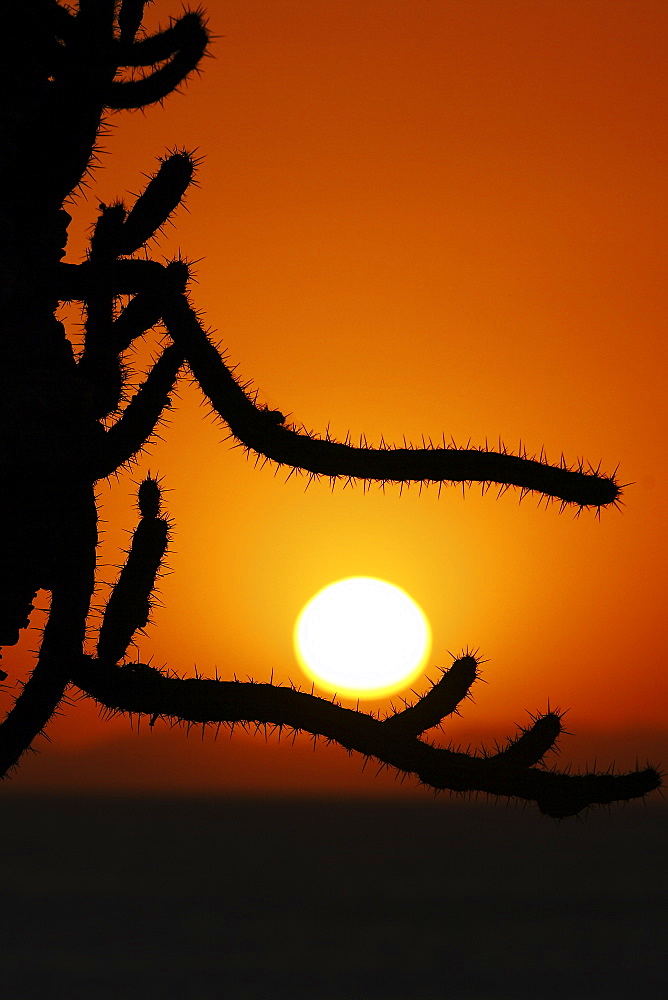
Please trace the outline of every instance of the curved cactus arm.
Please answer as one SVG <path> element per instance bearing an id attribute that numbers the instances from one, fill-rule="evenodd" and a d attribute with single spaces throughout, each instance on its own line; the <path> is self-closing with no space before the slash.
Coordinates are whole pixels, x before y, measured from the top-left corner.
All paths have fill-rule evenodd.
<path id="1" fill-rule="evenodd" d="M 177 51 L 192 44 L 193 35 L 201 37 L 202 27 L 205 31 L 205 22 L 197 12 L 187 12 L 177 20 L 173 21 L 168 27 L 138 41 L 134 40 L 143 15 L 138 16 L 136 11 L 132 17 L 132 26 L 129 17 L 122 8 L 119 17 L 120 38 L 117 48 L 118 55 L 117 60 L 119 65 L 130 67 L 149 67 L 173 58 Z M 131 42 L 128 45 L 128 37 L 133 25 L 135 25 Z"/>
<path id="2" fill-rule="evenodd" d="M 427 730 L 439 725 L 443 718 L 456 712 L 459 704 L 468 696 L 470 688 L 478 676 L 478 668 L 479 662 L 474 655 L 468 653 L 454 661 L 449 670 L 443 671 L 442 675 L 429 691 L 414 704 L 388 717 L 383 723 L 385 731 L 398 735 L 418 737 Z"/>
<path id="3" fill-rule="evenodd" d="M 166 296 L 163 305 L 163 318 L 170 336 L 181 347 L 195 378 L 219 415 L 225 420 L 234 436 L 246 447 L 274 461 L 319 476 L 387 482 L 476 483 L 518 487 L 522 492 L 537 492 L 566 504 L 597 508 L 618 502 L 622 490 L 615 479 L 581 467 L 576 469 L 550 465 L 543 461 L 480 449 L 434 448 L 380 448 L 360 447 L 299 433 L 284 425 L 281 414 L 259 408 L 236 380 L 205 333 L 196 314 L 184 296 Z"/>
<path id="4" fill-rule="evenodd" d="M 439 748 L 391 726 L 392 718 L 384 721 L 295 689 L 265 684 L 190 678 L 169 677 L 147 664 L 131 664 L 118 668 L 84 655 L 73 668 L 73 681 L 80 689 L 114 712 L 149 714 L 153 723 L 158 718 L 204 724 L 250 724 L 286 727 L 335 741 L 345 748 L 417 776 L 421 782 L 436 789 L 519 798 L 536 803 L 541 811 L 556 818 L 576 814 L 588 806 L 644 796 L 661 784 L 660 774 L 652 767 L 622 775 L 604 774 L 569 775 Z"/>
<path id="5" fill-rule="evenodd" d="M 561 720 L 562 714 L 556 711 L 548 711 L 545 715 L 534 717 L 532 725 L 521 729 L 518 735 L 513 739 L 508 741 L 507 746 L 487 758 L 491 762 L 507 764 L 516 764 L 523 767 L 531 767 L 541 761 L 547 752 L 554 749 L 556 741 L 563 731 Z"/>
<path id="6" fill-rule="evenodd" d="M 94 587 L 95 557 L 97 538 L 95 502 L 92 489 L 84 486 L 78 494 L 72 496 L 66 523 L 62 525 L 62 554 L 58 562 L 57 576 L 51 585 L 51 607 L 35 668 L 0 727 L 0 777 L 16 765 L 20 757 L 46 725 L 60 702 L 70 678 L 72 660 L 79 657 L 85 635 L 86 620 Z"/>
<path id="7" fill-rule="evenodd" d="M 164 32 L 131 45 L 118 44 L 117 65 L 134 66 L 148 66 L 161 62 L 165 63 L 145 77 L 123 81 L 112 81 L 105 90 L 103 100 L 105 106 L 114 109 L 129 109 L 143 107 L 162 100 L 177 88 L 198 65 L 207 48 L 209 36 L 204 19 L 198 13 L 188 12 Z"/>
<path id="8" fill-rule="evenodd" d="M 170 268 L 148 260 L 117 260 L 104 271 L 92 261 L 77 266 L 60 263 L 50 268 L 47 276 L 59 300 L 86 299 L 105 276 L 120 294 L 134 294 L 143 291 L 160 298 L 162 317 L 172 340 L 179 346 L 203 392 L 243 446 L 277 462 L 317 476 L 386 482 L 479 483 L 484 487 L 495 484 L 503 489 L 513 485 L 524 493 L 535 492 L 568 506 L 600 508 L 620 501 L 622 490 L 614 476 L 601 475 L 597 470 L 550 465 L 545 461 L 480 449 L 391 447 L 375 449 L 315 437 L 286 427 L 281 413 L 260 408 L 234 377 L 207 336 L 188 301 L 165 276 Z"/>
<path id="9" fill-rule="evenodd" d="M 108 477 L 136 455 L 155 431 L 163 415 L 165 409 L 171 405 L 170 394 L 175 387 L 179 370 L 185 361 L 179 348 L 172 344 L 165 349 L 151 369 L 145 381 L 126 406 L 120 418 L 101 437 L 95 453 L 92 457 L 89 472 L 93 482 Z"/>

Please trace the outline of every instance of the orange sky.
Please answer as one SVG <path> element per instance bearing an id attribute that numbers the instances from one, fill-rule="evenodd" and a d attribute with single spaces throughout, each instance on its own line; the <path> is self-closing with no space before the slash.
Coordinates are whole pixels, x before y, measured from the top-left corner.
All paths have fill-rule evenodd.
<path id="1" fill-rule="evenodd" d="M 161 260 L 181 251 L 198 262 L 193 298 L 243 376 L 259 388 L 259 399 L 315 431 L 390 441 L 453 438 L 460 445 L 503 442 L 574 463 L 581 457 L 629 482 L 624 509 L 574 517 L 509 491 L 502 499 L 459 490 L 334 489 L 257 468 L 223 441 L 226 432 L 185 379 L 168 427 L 139 465 L 162 475 L 176 528 L 154 626 L 139 644 L 141 657 L 185 674 L 199 673 L 301 682 L 291 643 L 294 619 L 306 600 L 325 584 L 349 575 L 376 575 L 402 586 L 421 604 L 433 625 L 433 664 L 449 666 L 448 649 L 481 648 L 485 681 L 448 731 L 455 743 L 492 743 L 548 703 L 569 709 L 561 762 L 666 762 L 665 476 L 666 116 L 668 7 L 661 0 L 252 0 L 208 2 L 215 43 L 202 75 L 160 109 L 115 115 L 85 199 L 76 201 L 67 260 L 80 260 L 97 204 L 138 190 L 164 149 L 185 146 L 204 156 L 194 189 L 153 253 Z M 316 788 L 372 794 L 400 787 L 334 749 L 240 736 L 186 740 L 180 731 L 131 732 L 125 719 L 102 723 L 90 702 L 69 707 L 12 781 L 15 788 Z M 100 580 L 110 582 L 135 518 L 132 472 L 99 490 L 105 534 Z M 34 631 L 2 663 L 20 665 L 36 640 Z M 143 372 L 158 343 L 152 336 L 131 361 Z M 175 0 L 157 0 L 151 24 L 180 9 Z"/>

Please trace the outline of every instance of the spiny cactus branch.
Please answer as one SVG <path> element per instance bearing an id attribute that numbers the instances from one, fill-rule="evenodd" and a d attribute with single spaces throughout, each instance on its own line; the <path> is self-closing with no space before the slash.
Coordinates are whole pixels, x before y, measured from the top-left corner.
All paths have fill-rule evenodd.
<path id="1" fill-rule="evenodd" d="M 553 749 L 557 739 L 563 731 L 561 720 L 562 716 L 559 712 L 549 711 L 545 715 L 535 717 L 531 726 L 522 730 L 515 739 L 511 740 L 506 747 L 489 757 L 490 760 L 523 767 L 531 767 L 541 761 L 548 750 Z"/>
<path id="2" fill-rule="evenodd" d="M 161 161 L 159 169 L 136 200 L 131 210 L 121 216 L 121 206 L 115 206 L 117 224 L 109 234 L 107 252 L 110 257 L 127 256 L 136 252 L 158 233 L 169 217 L 181 203 L 187 189 L 191 184 L 196 163 L 192 155 L 185 151 L 175 151 Z"/>
<path id="3" fill-rule="evenodd" d="M 384 723 L 385 730 L 407 737 L 417 737 L 426 731 L 440 724 L 442 719 L 456 712 L 461 702 L 468 696 L 470 688 L 478 676 L 478 668 L 479 662 L 474 655 L 464 655 L 454 661 L 452 667 L 443 673 L 437 682 L 415 704 L 393 714 Z"/>
<path id="4" fill-rule="evenodd" d="M 155 322 L 158 309 L 172 340 L 179 346 L 199 386 L 242 446 L 275 462 L 317 477 L 386 482 L 412 482 L 491 485 L 519 488 L 521 496 L 531 492 L 579 509 L 587 507 L 596 509 L 620 503 L 622 490 L 615 477 L 600 475 L 599 470 L 552 465 L 546 461 L 478 448 L 436 447 L 388 447 L 377 449 L 312 436 L 285 425 L 281 412 L 264 410 L 240 385 L 207 335 L 184 294 L 166 278 L 168 269 L 151 260 L 114 260 L 109 269 L 122 294 L 145 293 L 151 306 L 144 307 L 140 299 L 137 309 L 147 308 L 146 322 Z M 92 260 L 78 266 L 59 263 L 47 276 L 62 300 L 88 299 L 99 280 L 100 269 Z"/>
<path id="5" fill-rule="evenodd" d="M 120 41 L 116 47 L 118 66 L 144 67 L 163 63 L 150 74 L 140 78 L 123 81 L 113 81 L 105 91 L 104 104 L 108 107 L 118 110 L 144 107 L 162 100 L 179 87 L 190 73 L 196 70 L 206 50 L 209 39 L 209 35 L 202 18 L 196 13 L 190 12 L 185 14 L 168 29 L 149 38 L 127 45 Z"/>
<path id="6" fill-rule="evenodd" d="M 135 632 L 145 628 L 148 623 L 151 605 L 151 596 L 155 587 L 156 577 L 166 550 L 169 532 L 169 524 L 167 520 L 159 516 L 159 491 L 156 482 L 149 478 L 143 482 L 140 488 L 140 508 L 143 515 L 134 533 L 126 562 L 112 591 L 105 610 L 97 644 L 97 655 L 102 662 L 113 665 L 123 658 Z M 155 489 L 158 499 L 155 505 L 142 501 L 142 491 L 145 495 L 152 485 Z"/>
<path id="7" fill-rule="evenodd" d="M 158 717 L 198 724 L 245 724 L 284 727 L 322 737 L 406 773 L 415 774 L 424 785 L 459 792 L 483 792 L 490 795 L 518 798 L 536 803 L 541 811 L 556 818 L 572 815 L 591 805 L 640 797 L 658 787 L 661 779 L 653 767 L 623 775 L 605 774 L 568 775 L 525 765 L 518 759 L 512 762 L 499 755 L 488 759 L 433 746 L 393 724 L 396 716 L 383 720 L 294 689 L 268 684 L 189 678 L 168 677 L 149 665 L 136 663 L 116 668 L 89 657 L 83 657 L 72 671 L 73 682 L 82 690 L 111 711 L 149 715 L 154 722 Z"/>
<path id="8" fill-rule="evenodd" d="M 618 502 L 621 491 L 615 479 L 581 468 L 574 470 L 523 457 L 480 449 L 436 448 L 391 448 L 371 449 L 302 434 L 285 425 L 279 412 L 262 410 L 248 395 L 234 377 L 207 336 L 184 296 L 169 296 L 163 302 L 163 317 L 170 336 L 180 346 L 198 384 L 235 436 L 246 448 L 278 463 L 318 476 L 387 482 L 477 483 L 516 487 L 525 492 L 536 492 L 566 504 L 597 508 Z"/>
<path id="9" fill-rule="evenodd" d="M 128 403 L 119 419 L 105 431 L 91 460 L 89 471 L 92 480 L 97 481 L 111 475 L 127 462 L 132 460 L 154 432 L 163 415 L 165 408 L 170 406 L 171 395 L 176 385 L 178 373 L 185 361 L 177 345 L 170 344 L 161 354 L 151 369 L 145 381 Z"/>

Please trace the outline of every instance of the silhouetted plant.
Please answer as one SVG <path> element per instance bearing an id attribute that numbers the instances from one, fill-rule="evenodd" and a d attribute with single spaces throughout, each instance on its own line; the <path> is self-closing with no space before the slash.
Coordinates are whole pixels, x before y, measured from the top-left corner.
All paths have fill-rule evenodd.
<path id="1" fill-rule="evenodd" d="M 188 266 L 180 259 L 166 265 L 134 256 L 163 226 L 191 184 L 196 161 L 185 149 L 169 152 L 134 205 L 102 205 L 85 263 L 63 263 L 69 216 L 63 205 L 88 171 L 106 109 L 142 108 L 166 98 L 197 68 L 210 40 L 202 13 L 188 12 L 154 35 L 140 37 L 144 0 L 80 0 L 76 12 L 52 0 L 30 0 L 22 5 L 5 5 L 1 14 L 15 99 L 3 107 L 2 191 L 3 259 L 0 419 L 3 473 L 1 569 L 0 645 L 14 645 L 27 624 L 38 589 L 51 591 L 50 611 L 34 669 L 0 728 L 0 773 L 7 774 L 45 726 L 71 683 L 111 710 L 205 724 L 268 724 L 316 734 L 416 776 L 432 788 L 522 797 L 554 817 L 572 814 L 589 805 L 642 796 L 661 784 L 656 769 L 575 775 L 553 772 L 540 763 L 563 730 L 559 713 L 550 710 L 497 753 L 476 756 L 433 746 L 422 735 L 458 709 L 478 674 L 479 658 L 468 651 L 415 704 L 382 720 L 294 689 L 267 684 L 168 676 L 146 664 L 122 663 L 135 632 L 147 624 L 152 593 L 170 533 L 157 480 L 148 477 L 139 488 L 140 519 L 124 566 L 105 609 L 95 657 L 83 652 L 96 564 L 97 520 L 94 484 L 136 457 L 155 430 L 184 363 L 242 447 L 315 478 L 495 485 L 502 491 L 512 486 L 577 510 L 617 504 L 621 490 L 615 479 L 583 464 L 576 468 L 487 448 L 365 447 L 318 437 L 288 424 L 280 412 L 261 407 L 238 382 L 208 338 L 187 297 Z M 134 341 L 161 322 L 171 339 L 136 394 L 126 402 L 123 356 Z M 84 348 L 78 359 L 54 312 L 59 303 L 77 300 L 85 304 Z M 133 296 L 123 309 L 117 304 L 120 296 Z"/>

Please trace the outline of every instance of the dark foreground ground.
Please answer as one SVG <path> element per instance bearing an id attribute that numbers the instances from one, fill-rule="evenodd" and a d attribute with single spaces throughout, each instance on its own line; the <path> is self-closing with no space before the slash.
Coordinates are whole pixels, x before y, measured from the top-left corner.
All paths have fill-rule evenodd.
<path id="1" fill-rule="evenodd" d="M 139 997 L 250 1000 L 367 1000 L 470 1000 L 662 998 L 668 994 L 667 929 L 668 808 L 636 806 L 557 825 L 530 810 L 448 801 L 403 802 L 109 798 L 31 798 L 8 795 L 0 800 L 0 996 L 10 999 L 129 1000 Z"/>

